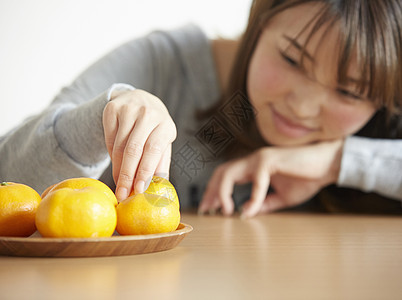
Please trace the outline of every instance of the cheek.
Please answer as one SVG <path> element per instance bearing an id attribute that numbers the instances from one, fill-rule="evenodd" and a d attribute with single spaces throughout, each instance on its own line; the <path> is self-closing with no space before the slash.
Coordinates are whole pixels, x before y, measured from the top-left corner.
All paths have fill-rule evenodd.
<path id="1" fill-rule="evenodd" d="M 356 107 L 340 104 L 342 105 L 334 106 L 327 112 L 327 129 L 334 138 L 344 137 L 345 136 L 356 133 L 358 131 L 369 121 L 375 112 L 375 109 L 371 107 Z M 325 116 L 324 121 L 325 123 Z"/>
<path id="2" fill-rule="evenodd" d="M 284 92 L 286 77 L 283 69 L 277 59 L 276 60 L 268 56 L 262 56 L 257 52 L 252 58 L 249 67 L 247 81 L 247 92 L 252 102 L 257 102 L 257 107 L 262 100 L 266 103 L 274 101 L 278 96 Z"/>

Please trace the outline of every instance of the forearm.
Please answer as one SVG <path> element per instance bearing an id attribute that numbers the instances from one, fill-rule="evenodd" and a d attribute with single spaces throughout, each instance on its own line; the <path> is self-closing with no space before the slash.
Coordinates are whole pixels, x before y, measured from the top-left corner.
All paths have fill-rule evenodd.
<path id="1" fill-rule="evenodd" d="M 79 112 L 75 109 L 69 109 L 65 106 L 55 107 L 27 121 L 18 128 L 2 138 L 0 142 L 0 157 L 2 158 L 0 166 L 0 176 L 2 180 L 22 182 L 28 184 L 40 192 L 52 183 L 65 178 L 75 176 L 98 177 L 108 165 L 109 160 L 103 139 L 102 127 L 98 128 L 98 113 L 105 101 L 102 96 L 85 104 L 86 107 Z M 84 122 L 84 126 L 80 126 L 80 122 Z M 88 135 L 89 130 L 93 132 Z M 86 150 L 90 153 L 84 154 Z M 92 122 L 93 127 L 89 126 Z"/>
<path id="2" fill-rule="evenodd" d="M 102 116 L 105 105 L 110 99 L 112 92 L 118 90 L 130 90 L 134 88 L 124 84 L 116 84 L 93 99 L 77 105 L 72 101 L 60 101 L 54 104 L 41 114 L 31 119 L 0 140 L 0 156 L 2 160 L 0 167 L 0 179 L 4 180 L 22 182 L 28 184 L 40 192 L 44 190 L 50 184 L 69 177 L 87 177 L 98 178 L 110 162 L 105 143 L 102 121 Z"/>

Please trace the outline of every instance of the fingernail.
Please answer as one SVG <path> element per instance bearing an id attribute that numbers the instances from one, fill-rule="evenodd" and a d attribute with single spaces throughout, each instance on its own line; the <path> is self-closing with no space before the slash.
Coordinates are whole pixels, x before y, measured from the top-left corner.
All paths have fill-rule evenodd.
<path id="1" fill-rule="evenodd" d="M 122 187 L 121 187 L 117 189 L 116 194 L 116 198 L 120 201 L 126 199 L 128 197 L 128 193 L 126 188 Z"/>
<path id="2" fill-rule="evenodd" d="M 143 193 L 145 190 L 145 182 L 141 180 L 137 182 L 135 186 L 135 191 L 136 195 L 138 193 Z"/>

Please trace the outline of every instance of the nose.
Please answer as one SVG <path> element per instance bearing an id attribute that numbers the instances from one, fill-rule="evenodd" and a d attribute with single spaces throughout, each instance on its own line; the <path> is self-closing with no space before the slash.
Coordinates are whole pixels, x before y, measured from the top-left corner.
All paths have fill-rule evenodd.
<path id="1" fill-rule="evenodd" d="M 297 117 L 301 119 L 307 119 L 316 117 L 320 115 L 324 105 L 327 100 L 329 96 L 327 89 L 319 84 L 319 83 L 308 80 L 295 85 L 290 90 L 285 100 L 289 108 L 294 114 Z"/>

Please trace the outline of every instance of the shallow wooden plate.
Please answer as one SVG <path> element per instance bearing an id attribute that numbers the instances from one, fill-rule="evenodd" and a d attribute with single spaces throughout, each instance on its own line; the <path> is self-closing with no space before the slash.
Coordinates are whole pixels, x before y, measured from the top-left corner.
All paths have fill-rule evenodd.
<path id="1" fill-rule="evenodd" d="M 115 256 L 141 254 L 156 252 L 172 249 L 177 246 L 186 235 L 193 230 L 191 225 L 180 223 L 176 231 L 167 233 L 143 235 L 117 236 L 105 238 L 51 238 L 35 237 L 35 233 L 32 237 L 0 237 L 0 255 L 13 256 L 40 257 L 86 257 Z"/>

